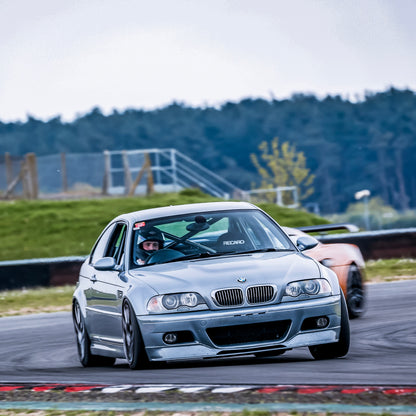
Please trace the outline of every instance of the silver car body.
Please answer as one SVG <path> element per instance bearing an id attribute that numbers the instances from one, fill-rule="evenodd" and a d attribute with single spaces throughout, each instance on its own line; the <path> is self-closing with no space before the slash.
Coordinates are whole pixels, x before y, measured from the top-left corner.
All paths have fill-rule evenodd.
<path id="1" fill-rule="evenodd" d="M 223 357 L 247 354 L 258 354 L 337 342 L 340 337 L 342 300 L 337 277 L 332 271 L 300 252 L 284 233 L 288 250 L 266 252 L 226 253 L 217 256 L 175 260 L 171 262 L 141 266 L 132 263 L 135 229 L 148 221 L 184 215 L 203 215 L 212 212 L 244 211 L 250 215 L 262 215 L 280 231 L 280 227 L 266 214 L 251 204 L 240 202 L 219 202 L 157 208 L 121 215 L 110 222 L 97 241 L 92 253 L 82 265 L 74 299 L 79 305 L 90 341 L 91 354 L 110 357 L 125 358 L 126 354 L 123 342 L 122 317 L 123 302 L 128 301 L 134 311 L 147 356 L 150 361 L 184 360 Z M 184 293 L 198 293 L 205 304 L 201 309 L 182 307 L 177 310 L 157 313 L 149 312 L 149 301 L 162 295 Z M 126 231 L 123 238 L 124 252 L 117 267 L 97 267 L 101 249 L 104 254 L 111 230 L 122 223 Z M 330 291 L 323 296 L 287 296 L 287 284 L 322 278 L 329 283 Z M 319 317 L 327 317 L 327 323 L 323 328 L 307 325 Z M 177 342 L 167 343 L 172 332 L 178 338 Z M 237 303 L 231 298 L 236 292 L 241 298 Z M 269 291 L 269 295 L 264 295 L 264 290 Z"/>

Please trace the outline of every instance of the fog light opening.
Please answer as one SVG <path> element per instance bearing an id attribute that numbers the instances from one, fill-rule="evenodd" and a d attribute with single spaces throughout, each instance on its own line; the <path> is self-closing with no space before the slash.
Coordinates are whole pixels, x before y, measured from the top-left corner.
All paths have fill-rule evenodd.
<path id="1" fill-rule="evenodd" d="M 176 333 L 172 332 L 173 333 L 167 333 L 163 335 L 163 341 L 167 344 L 172 344 L 176 343 L 178 338 Z"/>
<path id="2" fill-rule="evenodd" d="M 329 318 L 327 317 L 320 317 L 316 319 L 316 324 L 317 328 L 325 328 L 329 323 Z"/>

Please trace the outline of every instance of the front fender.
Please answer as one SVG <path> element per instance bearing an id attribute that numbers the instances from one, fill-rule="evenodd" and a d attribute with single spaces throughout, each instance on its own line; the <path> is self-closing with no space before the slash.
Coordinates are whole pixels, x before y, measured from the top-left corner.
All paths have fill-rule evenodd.
<path id="1" fill-rule="evenodd" d="M 340 283 L 338 277 L 335 272 L 327 267 L 324 266 L 318 262 L 315 262 L 318 264 L 320 271 L 321 277 L 322 277 L 329 281 L 330 284 L 333 290 L 333 294 L 335 295 L 339 295 L 341 291 Z"/>
<path id="2" fill-rule="evenodd" d="M 125 298 L 129 301 L 134 311 L 136 316 L 143 315 L 148 315 L 147 308 L 147 304 L 150 298 L 158 294 L 154 289 L 140 279 L 133 277 L 129 277 L 129 286 L 125 294 Z"/>

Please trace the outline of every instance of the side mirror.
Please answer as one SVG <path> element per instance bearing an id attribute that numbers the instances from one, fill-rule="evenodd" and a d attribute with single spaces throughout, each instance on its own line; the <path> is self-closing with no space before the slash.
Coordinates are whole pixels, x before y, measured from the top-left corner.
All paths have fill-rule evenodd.
<path id="1" fill-rule="evenodd" d="M 93 266 L 96 270 L 105 271 L 117 270 L 117 266 L 116 261 L 113 257 L 103 257 L 95 262 Z"/>
<path id="2" fill-rule="evenodd" d="M 299 250 L 302 251 L 303 251 L 314 248 L 315 247 L 318 245 L 318 241 L 314 238 L 311 236 L 302 236 L 297 239 L 296 244 Z"/>

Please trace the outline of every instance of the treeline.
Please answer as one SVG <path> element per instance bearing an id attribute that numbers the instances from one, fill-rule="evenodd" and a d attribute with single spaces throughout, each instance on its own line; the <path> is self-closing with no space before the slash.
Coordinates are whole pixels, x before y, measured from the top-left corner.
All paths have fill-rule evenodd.
<path id="1" fill-rule="evenodd" d="M 312 95 L 299 94 L 283 100 L 245 99 L 237 103 L 227 102 L 219 108 L 193 108 L 177 103 L 152 111 L 131 109 L 106 116 L 97 108 L 69 123 L 62 122 L 60 118 L 54 118 L 46 122 L 30 117 L 26 122 L 0 123 L 0 154 L 22 155 L 30 151 L 40 155 L 64 152 L 73 153 L 100 152 L 106 149 L 111 150 L 157 148 L 175 148 L 244 189 L 249 189 L 261 180 L 250 159 L 250 153 L 259 153 L 258 146 L 263 141 L 269 141 L 278 136 L 281 142 L 287 141 L 305 154 L 308 167 L 315 176 L 314 192 L 307 201 L 318 202 L 322 213 L 340 212 L 354 200 L 354 192 L 368 188 L 373 196 L 380 196 L 386 203 L 402 211 L 416 206 L 416 92 L 391 88 L 383 92 L 369 93 L 360 101 L 354 103 L 335 95 L 320 99 Z"/>

